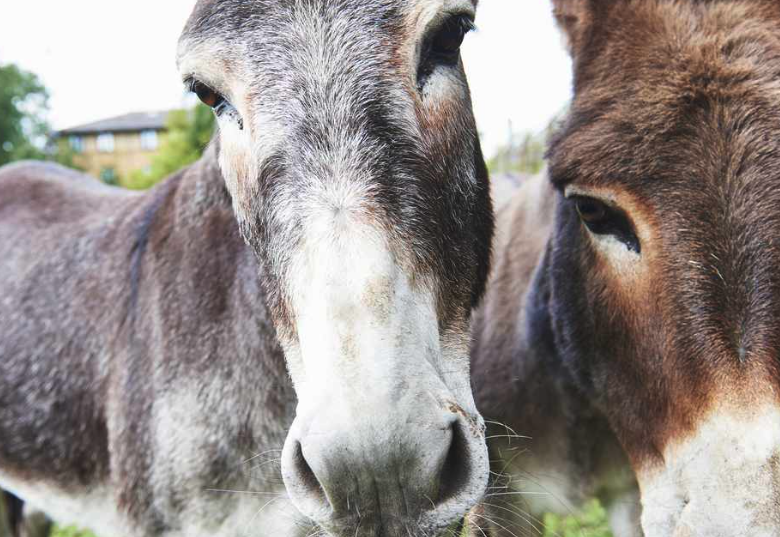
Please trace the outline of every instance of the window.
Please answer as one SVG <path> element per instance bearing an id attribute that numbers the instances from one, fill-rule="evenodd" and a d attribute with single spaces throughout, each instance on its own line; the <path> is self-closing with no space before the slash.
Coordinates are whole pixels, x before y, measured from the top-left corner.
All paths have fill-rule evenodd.
<path id="1" fill-rule="evenodd" d="M 83 153 L 84 149 L 84 139 L 80 136 L 73 135 L 69 137 L 69 144 L 71 149 L 76 153 Z"/>
<path id="2" fill-rule="evenodd" d="M 109 185 L 118 185 L 118 177 L 114 168 L 110 167 L 103 167 L 100 172 L 100 179 L 105 183 Z"/>
<path id="3" fill-rule="evenodd" d="M 98 135 L 97 140 L 97 150 L 100 152 L 113 152 L 115 148 L 114 134 L 110 133 L 103 133 Z"/>
<path id="4" fill-rule="evenodd" d="M 157 149 L 158 145 L 158 140 L 157 131 L 153 130 L 145 130 L 140 133 L 141 147 L 144 150 L 153 151 Z"/>

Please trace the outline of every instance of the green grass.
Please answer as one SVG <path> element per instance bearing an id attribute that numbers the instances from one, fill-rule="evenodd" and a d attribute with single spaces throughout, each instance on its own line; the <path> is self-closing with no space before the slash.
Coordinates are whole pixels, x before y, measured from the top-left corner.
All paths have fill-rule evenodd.
<path id="1" fill-rule="evenodd" d="M 608 527 L 607 516 L 605 511 L 598 500 L 593 500 L 585 505 L 580 514 L 563 517 L 551 514 L 545 515 L 543 520 L 545 527 L 542 537 L 613 537 Z M 469 537 L 469 530 L 466 526 L 462 537 Z"/>
<path id="2" fill-rule="evenodd" d="M 55 527 L 51 537 L 96 537 L 91 532 L 80 530 L 74 527 Z"/>
<path id="3" fill-rule="evenodd" d="M 606 512 L 597 500 L 593 500 L 586 505 L 578 516 L 559 517 L 551 514 L 545 515 L 544 519 L 545 529 L 543 537 L 613 537 L 608 527 Z M 73 527 L 62 528 L 56 527 L 52 537 L 95 537 L 92 533 L 79 530 Z M 464 537 L 468 536 L 468 528 L 464 528 Z"/>
<path id="4" fill-rule="evenodd" d="M 543 537 L 613 537 L 609 529 L 605 510 L 596 499 L 586 504 L 579 516 L 573 516 L 561 517 L 549 514 L 544 516 L 545 531 Z"/>

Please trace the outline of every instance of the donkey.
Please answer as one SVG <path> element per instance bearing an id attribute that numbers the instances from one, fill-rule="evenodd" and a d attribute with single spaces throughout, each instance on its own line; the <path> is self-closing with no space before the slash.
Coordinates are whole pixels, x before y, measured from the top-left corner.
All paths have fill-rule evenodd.
<path id="1" fill-rule="evenodd" d="M 496 429 L 491 449 L 496 471 L 508 475 L 486 508 L 498 534 L 530 532 L 542 510 L 563 511 L 596 493 L 606 500 L 615 535 L 752 537 L 780 535 L 780 252 L 780 149 L 780 3 L 773 0 L 554 0 L 555 14 L 567 37 L 574 63 L 574 97 L 570 113 L 549 147 L 549 178 L 531 180 L 498 216 L 496 251 L 488 295 L 475 323 L 474 380 L 478 408 L 487 419 L 500 421 L 528 439 L 506 439 L 516 433 Z"/>
<path id="2" fill-rule="evenodd" d="M 185 85 L 216 113 L 219 132 L 201 160 L 146 193 L 124 192 L 54 165 L 26 163 L 3 168 L 0 178 L 0 485 L 59 521 L 87 525 L 103 536 L 301 536 L 313 533 L 334 536 L 429 536 L 456 531 L 464 516 L 483 494 L 489 476 L 484 426 L 474 404 L 469 375 L 470 317 L 487 281 L 493 220 L 489 189 L 459 49 L 474 20 L 477 0 L 200 0 L 181 36 L 178 63 Z"/>

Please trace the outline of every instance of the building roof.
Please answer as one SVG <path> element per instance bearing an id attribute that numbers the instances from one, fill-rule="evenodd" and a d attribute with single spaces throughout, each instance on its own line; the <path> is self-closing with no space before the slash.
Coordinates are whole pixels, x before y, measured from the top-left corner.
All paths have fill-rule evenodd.
<path id="1" fill-rule="evenodd" d="M 169 112 L 166 111 L 162 112 L 148 112 L 132 113 L 60 130 L 58 134 L 63 135 L 90 134 L 104 132 L 130 132 L 148 130 L 164 130 L 166 126 L 166 120 Z"/>

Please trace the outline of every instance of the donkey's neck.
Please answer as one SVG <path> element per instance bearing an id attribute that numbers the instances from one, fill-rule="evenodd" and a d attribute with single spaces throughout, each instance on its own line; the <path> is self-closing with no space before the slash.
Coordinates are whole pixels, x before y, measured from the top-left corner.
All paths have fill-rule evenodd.
<path id="1" fill-rule="evenodd" d="M 183 310 L 191 309 L 191 296 L 197 296 L 197 311 L 191 313 L 194 323 L 223 324 L 222 330 L 232 330 L 240 324 L 244 329 L 264 333 L 263 347 L 278 347 L 262 284 L 263 275 L 257 257 L 241 236 L 231 200 L 218 165 L 217 149 L 213 143 L 199 161 L 169 178 L 150 192 L 136 241 L 143 248 L 135 247 L 140 253 L 141 286 L 149 284 L 150 279 L 166 289 L 169 296 L 181 301 Z M 282 359 L 280 364 L 265 364 L 287 374 Z M 250 338 L 239 338 L 235 343 L 255 341 Z M 258 350 L 247 348 L 246 353 L 253 354 Z"/>
<path id="2" fill-rule="evenodd" d="M 192 363 L 201 360 L 210 367 L 229 367 L 243 382 L 234 382 L 237 393 L 245 383 L 246 395 L 240 402 L 249 402 L 254 409 L 263 408 L 263 397 L 270 397 L 276 402 L 270 406 L 286 416 L 287 410 L 282 408 L 295 399 L 288 384 L 286 365 L 267 305 L 261 266 L 255 254 L 241 236 L 231 200 L 217 162 L 217 148 L 212 145 L 198 162 L 168 179 L 150 192 L 144 219 L 148 228 L 143 239 L 146 244 L 139 263 L 138 292 L 141 310 L 160 311 L 164 318 L 151 321 L 193 341 L 184 367 L 190 368 Z M 274 385 L 265 392 L 257 388 L 264 385 Z M 172 357 L 167 357 L 166 367 L 171 366 Z"/>
<path id="3" fill-rule="evenodd" d="M 286 365 L 266 304 L 259 261 L 239 233 L 238 224 L 216 160 L 216 149 L 211 147 L 200 161 L 172 176 L 142 196 L 133 198 L 131 229 L 130 299 L 124 324 L 127 339 L 126 358 L 118 361 L 119 377 L 128 389 L 116 390 L 117 405 L 131 409 L 138 404 L 150 405 L 176 416 L 178 431 L 210 431 L 204 438 L 192 436 L 189 444 L 173 434 L 171 452 L 190 453 L 185 450 L 214 449 L 211 438 L 218 438 L 220 449 L 211 452 L 200 482 L 217 489 L 277 491 L 281 479 L 271 464 L 257 476 L 242 463 L 257 454 L 281 449 L 294 414 L 295 396 L 287 376 Z M 120 426 L 124 432 L 118 441 L 118 457 L 139 470 L 137 475 L 153 475 L 143 454 L 155 452 L 161 445 L 149 443 L 159 425 L 152 410 L 132 417 L 132 426 Z M 154 510 L 150 503 L 155 485 L 142 481 L 127 483 L 122 495 L 127 498 L 133 515 L 141 519 Z"/>
<path id="4" fill-rule="evenodd" d="M 554 195 L 543 174 L 527 181 L 497 216 L 497 232 L 494 244 L 493 272 L 483 304 L 475 317 L 475 342 L 473 349 L 475 388 L 482 412 L 499 420 L 520 419 L 528 410 L 549 397 L 549 386 L 543 389 L 538 400 L 533 392 L 543 379 L 545 384 L 553 384 L 554 380 L 548 370 L 546 357 L 551 335 L 544 329 L 548 324 L 545 297 L 547 286 L 544 269 L 547 257 L 548 242 L 552 232 L 554 205 Z"/>
<path id="5" fill-rule="evenodd" d="M 230 195 L 227 189 L 218 161 L 218 145 L 213 141 L 200 159 L 187 168 L 166 180 L 169 190 L 156 194 L 166 196 L 160 212 L 168 218 L 160 224 L 171 227 L 170 232 L 187 243 L 183 245 L 187 250 L 198 249 L 201 256 L 218 255 L 224 258 L 229 256 L 232 264 L 245 270 L 237 271 L 235 285 L 248 284 L 253 293 L 261 277 L 259 263 L 250 246 L 241 238 Z M 213 274 L 215 278 L 224 279 L 226 274 Z M 202 285 L 206 286 L 213 282 L 203 280 Z M 253 278 L 246 278 L 249 273 L 253 274 Z M 229 245 L 228 249 L 223 247 Z"/>
<path id="6" fill-rule="evenodd" d="M 183 171 L 177 185 L 175 197 L 176 216 L 180 218 L 189 219 L 200 221 L 205 213 L 212 211 L 232 210 L 230 197 L 224 182 L 218 161 L 218 147 L 213 141 L 206 150 L 201 158 Z"/>

